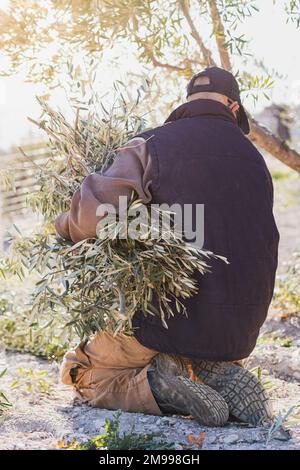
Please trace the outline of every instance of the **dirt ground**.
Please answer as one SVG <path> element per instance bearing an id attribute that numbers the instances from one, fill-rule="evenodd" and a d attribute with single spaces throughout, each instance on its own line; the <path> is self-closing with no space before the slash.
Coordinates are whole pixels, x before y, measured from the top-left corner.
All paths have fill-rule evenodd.
<path id="1" fill-rule="evenodd" d="M 291 431 L 291 439 L 285 441 L 283 435 L 269 432 L 262 428 L 256 428 L 230 423 L 222 428 L 205 428 L 191 419 L 171 416 L 160 417 L 127 413 L 121 414 L 121 430 L 127 432 L 135 422 L 135 430 L 140 433 L 155 432 L 165 434 L 170 442 L 174 442 L 178 449 L 193 447 L 188 438 L 191 433 L 197 437 L 200 433 L 206 432 L 202 445 L 202 449 L 300 449 L 300 315 L 290 315 L 285 320 L 278 316 L 279 311 L 271 309 L 268 319 L 261 332 L 261 336 L 254 351 L 248 359 L 246 366 L 251 369 L 255 368 L 261 374 L 277 415 L 282 416 L 291 411 L 286 424 Z M 7 367 L 7 374 L 1 378 L 1 390 L 6 392 L 14 405 L 0 416 L 0 449 L 43 449 L 56 448 L 58 441 L 74 438 L 82 439 L 103 433 L 105 418 L 111 418 L 115 413 L 107 410 L 93 409 L 83 405 L 74 406 L 70 390 L 58 382 L 58 364 L 39 359 L 28 354 L 10 353 L 1 350 L 0 355 L 0 371 Z M 282 165 L 272 161 L 271 165 L 275 175 L 275 210 L 276 218 L 281 235 L 279 266 L 279 275 L 285 272 L 287 263 L 295 251 L 300 251 L 300 178 L 296 175 L 283 176 L 287 169 Z M 46 375 L 39 375 L 39 371 L 47 371 Z"/>

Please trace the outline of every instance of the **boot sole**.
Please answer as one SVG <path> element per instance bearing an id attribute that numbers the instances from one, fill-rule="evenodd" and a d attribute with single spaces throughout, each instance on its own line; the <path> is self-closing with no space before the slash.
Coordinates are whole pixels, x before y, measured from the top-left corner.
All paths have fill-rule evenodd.
<path id="1" fill-rule="evenodd" d="M 228 421 L 229 415 L 229 410 L 225 400 L 221 395 L 211 388 L 206 385 L 200 384 L 189 379 L 189 378 L 182 376 L 178 376 L 173 379 L 176 379 L 176 385 L 174 384 L 173 393 L 174 395 L 176 389 L 183 398 L 186 406 L 186 412 L 196 419 L 200 424 L 208 426 L 216 426 L 214 427 L 223 426 Z"/>
<path id="2" fill-rule="evenodd" d="M 152 377 L 150 386 L 157 401 L 164 413 L 168 413 L 186 415 L 191 415 L 200 423 L 207 426 L 221 426 L 225 424 L 229 417 L 229 409 L 223 397 L 210 387 L 201 383 L 191 380 L 186 365 L 186 361 L 182 358 L 175 355 L 164 354 L 160 353 L 153 359 L 152 364 L 153 369 L 150 373 Z"/>
<path id="3" fill-rule="evenodd" d="M 272 419 L 273 415 L 271 404 L 261 384 L 256 377 L 246 370 L 238 372 L 235 378 L 227 383 L 225 387 L 221 390 L 219 392 L 227 402 L 231 414 L 241 421 L 249 423 L 256 426 L 266 424 Z"/>
<path id="4" fill-rule="evenodd" d="M 273 416 L 272 408 L 269 400 L 261 384 L 254 374 L 247 370 L 233 364 L 222 366 L 222 362 L 219 366 L 208 364 L 199 370 L 195 366 L 195 370 L 196 375 L 213 388 L 224 398 L 232 415 L 239 420 L 256 426 L 268 423 L 272 420 Z"/>

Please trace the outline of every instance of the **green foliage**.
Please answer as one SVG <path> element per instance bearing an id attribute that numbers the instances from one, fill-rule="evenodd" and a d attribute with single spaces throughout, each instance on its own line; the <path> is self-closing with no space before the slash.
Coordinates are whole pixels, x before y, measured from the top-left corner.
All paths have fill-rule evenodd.
<path id="1" fill-rule="evenodd" d="M 288 269 L 285 275 L 279 277 L 277 283 L 273 300 L 274 306 L 289 312 L 292 313 L 300 312 L 300 257 L 299 253 L 294 253 L 294 259 L 291 260 L 289 264 Z"/>
<path id="2" fill-rule="evenodd" d="M 23 292 L 7 292 L 1 294 L 0 303 L 0 328 L 1 336 L 0 343 L 5 346 L 6 350 L 21 352 L 27 352 L 37 356 L 57 360 L 61 359 L 69 346 L 77 340 L 69 327 L 63 328 L 63 321 L 58 311 L 55 317 L 50 315 L 47 311 L 41 312 L 36 316 L 29 304 L 29 300 Z"/>
<path id="3" fill-rule="evenodd" d="M 273 439 L 287 440 L 291 438 L 291 436 L 289 430 L 284 427 L 284 426 L 288 419 L 294 412 L 295 408 L 299 408 L 299 406 L 292 406 L 283 416 L 280 412 L 278 415 L 274 420 L 268 430 L 266 442 L 268 444 Z"/>
<path id="4" fill-rule="evenodd" d="M 250 371 L 257 376 L 257 378 L 261 383 L 265 390 L 270 389 L 271 389 L 275 386 L 274 385 L 271 379 L 264 380 L 262 372 L 261 366 L 257 366 L 250 370 Z"/>
<path id="5" fill-rule="evenodd" d="M 247 71 L 251 55 L 249 40 L 239 31 L 245 19 L 258 13 L 261 3 L 257 0 L 146 0 L 129 0 L 125 2 L 100 0 L 46 0 L 42 1 L 11 0 L 8 9 L 0 9 L 0 46 L 7 60 L 3 62 L 2 74 L 13 74 L 26 64 L 28 79 L 54 86 L 61 83 L 60 72 L 64 71 L 67 57 L 94 57 L 100 68 L 107 50 L 116 51 L 116 56 L 120 55 L 119 48 L 127 51 L 137 59 L 146 73 L 154 67 L 162 74 L 163 80 L 158 80 L 152 90 L 153 97 L 161 96 L 162 81 L 166 81 L 169 87 L 171 82 L 178 88 L 177 78 L 187 78 L 204 66 L 211 63 L 211 57 L 216 63 L 216 46 L 208 47 L 211 35 L 224 38 L 224 45 L 230 55 L 247 56 Z M 287 20 L 299 27 L 300 15 L 299 0 L 273 1 L 273 8 L 279 8 L 285 13 Z M 222 30 L 216 26 L 211 13 L 211 4 L 216 5 L 222 24 Z M 202 38 L 203 25 L 211 25 L 211 33 Z"/>
<path id="6" fill-rule="evenodd" d="M 29 77 L 34 80 L 42 80 L 48 84 L 54 81 L 61 69 L 65 57 L 72 57 L 79 52 L 83 55 L 94 55 L 99 61 L 103 56 L 103 52 L 115 43 L 128 38 L 137 46 L 138 58 L 146 63 L 151 61 L 153 56 L 159 59 L 167 52 L 172 54 L 172 50 L 176 45 L 177 53 L 183 53 L 187 46 L 180 28 L 181 18 L 178 10 L 178 6 L 173 0 L 169 2 L 166 9 L 165 2 L 150 0 L 130 0 L 125 2 L 93 0 L 78 0 L 68 1 L 46 0 L 42 2 L 21 0 L 11 0 L 8 12 L 2 11 L 0 15 L 0 22 L 1 30 L 5 30 L 7 34 L 0 34 L 0 46 L 5 52 L 9 60 L 9 68 L 4 71 L 10 74 L 16 70 L 25 62 L 28 66 Z M 48 60 L 41 60 L 44 53 L 48 54 Z M 49 52 L 45 50 L 45 45 L 49 47 Z"/>
<path id="7" fill-rule="evenodd" d="M 5 191 L 13 190 L 17 189 L 15 187 L 14 174 L 12 170 L 5 170 L 1 169 L 0 172 L 0 187 L 2 187 L 6 190 Z"/>
<path id="8" fill-rule="evenodd" d="M 152 433 L 143 435 L 136 433 L 134 425 L 132 427 L 129 433 L 125 434 L 126 433 L 121 434 L 120 429 L 120 419 L 121 413 L 118 411 L 112 420 L 106 419 L 105 429 L 105 433 L 90 439 L 86 442 L 80 442 L 74 439 L 70 442 L 58 441 L 58 447 L 62 449 L 77 450 L 166 450 L 174 448 L 173 444 L 163 440 L 166 436 L 156 433 Z"/>
<path id="9" fill-rule="evenodd" d="M 282 338 L 280 342 L 281 346 L 284 347 L 288 348 L 292 347 L 293 343 L 293 340 L 290 338 Z"/>
<path id="10" fill-rule="evenodd" d="M 259 338 L 257 342 L 259 344 L 266 344 L 271 343 L 269 344 L 275 343 L 279 343 L 281 347 L 285 347 L 288 348 L 292 346 L 293 346 L 293 341 L 291 338 L 287 337 L 278 337 L 274 331 L 273 332 L 267 335 L 265 335 Z"/>
<path id="11" fill-rule="evenodd" d="M 41 371 L 37 371 L 32 369 L 26 370 L 20 368 L 18 369 L 19 377 L 11 384 L 11 388 L 14 389 L 18 388 L 24 390 L 27 394 L 36 395 L 51 395 L 53 391 L 53 383 L 51 379 L 47 377 L 48 371 L 45 370 Z"/>
<path id="12" fill-rule="evenodd" d="M 287 13 L 287 22 L 290 21 L 296 24 L 297 28 L 299 28 L 300 24 L 300 0 L 287 0 L 284 5 L 286 13 Z"/>
<path id="13" fill-rule="evenodd" d="M 43 312 L 49 312 L 53 319 L 61 310 L 66 312 L 65 325 L 74 327 L 77 334 L 81 337 L 113 325 L 115 331 L 127 327 L 127 318 L 129 323 L 136 309 L 140 305 L 146 314 L 159 314 L 165 326 L 164 307 L 168 315 L 173 315 L 167 300 L 171 296 L 177 299 L 176 305 L 178 313 L 185 311 L 179 298 L 188 297 L 196 292 L 197 287 L 192 277 L 193 271 L 197 269 L 204 274 L 208 270 L 208 266 L 203 260 L 204 256 L 214 256 L 184 245 L 179 239 L 174 238 L 169 240 L 157 239 L 133 240 L 103 239 L 90 239 L 70 246 L 60 239 L 39 238 L 25 239 L 20 253 L 31 270 L 38 270 L 42 273 L 43 266 L 51 266 L 37 283 L 32 311 L 37 317 Z M 154 290 L 160 301 L 160 311 L 155 310 L 151 303 Z M 126 318 L 121 317 L 126 311 Z"/>
<path id="14" fill-rule="evenodd" d="M 246 80 L 246 77 L 244 73 L 244 81 L 241 87 L 241 90 L 245 91 L 247 95 L 251 96 L 255 103 L 258 101 L 260 93 L 263 93 L 264 97 L 269 101 L 269 97 L 267 92 L 273 87 L 274 83 L 270 76 L 260 76 L 256 75 L 252 76 L 248 76 Z"/>
<path id="15" fill-rule="evenodd" d="M 276 335 L 275 331 L 271 331 L 273 332 L 268 335 L 265 335 L 261 337 L 257 340 L 257 344 L 266 344 L 271 343 L 269 344 L 276 343 L 277 341 L 277 345 L 279 343 L 281 347 L 285 348 L 289 348 L 293 346 L 293 341 L 292 339 L 285 336 L 281 337 L 276 336 Z"/>
<path id="16" fill-rule="evenodd" d="M 291 177 L 291 173 L 287 171 L 272 170 L 271 173 L 272 179 L 276 181 L 280 181 L 288 179 Z"/>
<path id="17" fill-rule="evenodd" d="M 259 340 L 257 342 L 258 344 L 273 343 L 276 341 L 277 337 L 276 338 L 276 334 L 274 331 L 269 334 L 261 337 L 257 339 Z"/>
<path id="18" fill-rule="evenodd" d="M 0 392 L 0 415 L 8 408 L 12 406 L 11 402 L 9 400 L 6 396 L 1 390 Z M 4 369 L 4 370 L 0 372 L 0 379 L 3 377 L 6 372 L 7 369 Z"/>

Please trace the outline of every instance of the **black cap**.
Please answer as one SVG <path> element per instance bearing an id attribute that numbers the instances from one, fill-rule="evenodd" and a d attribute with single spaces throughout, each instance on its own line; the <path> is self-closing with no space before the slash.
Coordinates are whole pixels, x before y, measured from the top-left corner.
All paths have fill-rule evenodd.
<path id="1" fill-rule="evenodd" d="M 219 67 L 214 66 L 205 69 L 205 70 L 193 76 L 187 87 L 187 97 L 195 93 L 202 92 L 214 92 L 222 94 L 239 103 L 239 110 L 237 114 L 237 122 L 239 127 L 243 130 L 244 134 L 248 134 L 250 130 L 249 122 L 244 108 L 241 103 L 239 86 L 237 81 L 231 73 Z M 195 80 L 200 77 L 206 77 L 210 80 L 208 84 L 198 85 L 194 85 Z"/>

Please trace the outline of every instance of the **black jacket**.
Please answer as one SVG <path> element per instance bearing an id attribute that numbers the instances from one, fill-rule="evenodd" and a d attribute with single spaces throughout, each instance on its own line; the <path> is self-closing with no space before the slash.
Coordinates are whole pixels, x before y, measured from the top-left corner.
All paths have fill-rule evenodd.
<path id="1" fill-rule="evenodd" d="M 147 143 L 153 160 L 155 175 L 152 187 L 153 203 L 205 205 L 204 248 L 228 258 L 229 266 L 218 260 L 209 261 L 213 271 L 203 276 L 196 274 L 200 293 L 185 301 L 188 317 L 178 314 L 167 321 L 168 329 L 163 327 L 159 318 L 152 316 L 145 318 L 143 312 L 137 311 L 133 320 L 135 336 L 141 344 L 159 351 L 178 354 L 193 358 L 211 360 L 237 360 L 247 357 L 253 350 L 261 327 L 266 317 L 273 293 L 277 261 L 279 235 L 273 215 L 273 189 L 271 177 L 262 156 L 238 127 L 230 110 L 223 104 L 213 101 L 200 99 L 183 104 L 171 113 L 165 124 L 140 135 L 146 139 L 153 136 Z"/>

